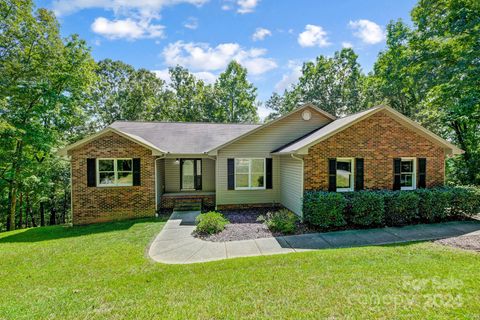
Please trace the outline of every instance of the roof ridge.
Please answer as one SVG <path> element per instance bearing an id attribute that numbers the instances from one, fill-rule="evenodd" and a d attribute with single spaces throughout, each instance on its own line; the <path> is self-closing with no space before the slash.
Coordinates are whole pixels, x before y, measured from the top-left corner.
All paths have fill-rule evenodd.
<path id="1" fill-rule="evenodd" d="M 177 124 L 204 124 L 225 125 L 247 125 L 254 126 L 252 125 L 258 126 L 263 124 L 259 123 L 242 123 L 222 122 L 198 122 L 192 121 L 194 122 L 188 121 L 154 121 L 134 120 L 116 120 L 109 125 L 110 127 L 112 124 L 120 122 L 125 123 L 163 123 L 170 124 L 168 123 Z"/>

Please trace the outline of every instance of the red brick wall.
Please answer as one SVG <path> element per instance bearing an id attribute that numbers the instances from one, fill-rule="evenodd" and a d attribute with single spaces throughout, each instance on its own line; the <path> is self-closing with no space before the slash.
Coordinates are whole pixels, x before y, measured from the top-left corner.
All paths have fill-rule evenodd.
<path id="1" fill-rule="evenodd" d="M 440 186 L 444 184 L 444 166 L 445 154 L 442 148 L 405 127 L 387 115 L 385 111 L 381 111 L 368 118 L 355 124 L 341 132 L 309 148 L 309 153 L 304 158 L 304 190 L 328 190 L 328 159 L 340 157 L 364 158 L 364 183 L 365 189 L 393 189 L 393 159 L 401 157 L 427 158 L 427 172 L 426 179 L 427 187 Z"/>
<path id="2" fill-rule="evenodd" d="M 84 224 L 140 217 L 154 216 L 155 212 L 155 158 L 149 150 L 115 133 L 108 133 L 76 149 L 70 151 L 72 171 L 72 190 L 73 224 Z M 116 187 L 87 187 L 87 158 L 141 158 L 141 186 Z"/>

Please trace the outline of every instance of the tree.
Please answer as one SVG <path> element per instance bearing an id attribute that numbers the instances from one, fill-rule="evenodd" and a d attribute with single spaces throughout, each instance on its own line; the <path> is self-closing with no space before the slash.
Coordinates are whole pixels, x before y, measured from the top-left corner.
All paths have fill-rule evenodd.
<path id="1" fill-rule="evenodd" d="M 301 104 L 309 102 L 314 104 L 328 112 L 336 116 L 340 116 L 355 112 L 366 108 L 365 98 L 363 94 L 363 85 L 365 78 L 357 61 L 358 57 L 351 48 L 345 48 L 338 52 L 335 52 L 334 57 L 330 58 L 323 56 L 318 56 L 314 62 L 307 62 L 303 64 L 302 73 L 296 85 L 290 90 L 285 92 L 281 100 L 277 93 L 272 96 L 266 105 L 274 111 L 272 118 L 289 112 Z"/>
<path id="2" fill-rule="evenodd" d="M 247 80 L 247 70 L 235 61 L 230 62 L 225 71 L 221 73 L 214 86 L 217 108 L 215 114 L 216 121 L 233 123 L 244 122 L 258 122 L 258 118 L 256 102 L 257 96 L 255 87 Z"/>
<path id="3" fill-rule="evenodd" d="M 137 70 L 131 66 L 120 61 L 114 61 L 106 59 L 98 62 L 96 72 L 98 77 L 92 89 L 91 100 L 89 107 L 90 111 L 90 118 L 89 131 L 97 131 L 104 128 L 117 120 L 162 120 L 168 117 L 166 110 L 164 101 L 166 93 L 165 82 L 157 77 L 154 73 L 144 69 Z"/>
<path id="4" fill-rule="evenodd" d="M 15 229 L 16 199 L 21 178 L 29 164 L 28 158 L 40 153 L 50 153 L 58 140 L 62 139 L 66 130 L 73 126 L 81 124 L 84 119 L 81 105 L 93 77 L 94 63 L 85 42 L 74 35 L 62 40 L 59 31 L 59 26 L 52 12 L 41 8 L 34 13 L 32 1 L 10 0 L 1 2 L 0 7 L 1 22 L 0 39 L 0 98 L 2 110 L 0 118 L 13 129 L 2 132 L 2 157 L 0 165 L 3 173 L 1 177 L 8 185 L 8 210 L 7 229 Z"/>
<path id="5" fill-rule="evenodd" d="M 480 52 L 480 2 L 473 0 L 420 0 L 412 11 L 413 28 L 409 29 L 399 21 L 389 24 L 387 38 L 387 50 L 381 54 L 375 66 L 375 76 L 377 85 L 385 100 L 404 114 L 411 116 L 436 133 L 458 144 L 466 152 L 460 160 L 454 160 L 448 166 L 455 182 L 480 184 L 480 110 L 480 68 L 478 52 Z"/>

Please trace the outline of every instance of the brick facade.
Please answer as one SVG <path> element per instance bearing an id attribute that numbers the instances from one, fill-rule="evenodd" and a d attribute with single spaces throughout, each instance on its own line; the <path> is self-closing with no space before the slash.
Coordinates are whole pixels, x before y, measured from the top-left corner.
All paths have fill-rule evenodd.
<path id="1" fill-rule="evenodd" d="M 309 148 L 309 152 L 304 158 L 304 190 L 328 190 L 328 159 L 341 157 L 364 158 L 364 181 L 365 189 L 393 189 L 393 159 L 403 157 L 427 158 L 427 168 L 426 181 L 427 187 L 440 186 L 444 184 L 444 168 L 445 154 L 443 148 L 410 130 L 389 116 L 383 110 L 365 119 L 323 141 Z"/>
<path id="2" fill-rule="evenodd" d="M 70 151 L 72 171 L 72 190 L 73 224 L 83 224 L 149 216 L 154 216 L 155 212 L 155 158 L 149 150 L 117 134 L 110 132 Z M 141 186 L 113 187 L 87 187 L 87 158 L 140 158 L 141 172 Z"/>
<path id="3" fill-rule="evenodd" d="M 215 195 L 170 195 L 166 194 L 168 195 L 163 195 L 161 196 L 161 200 L 160 207 L 163 209 L 171 209 L 175 207 L 176 200 L 177 201 L 187 200 L 194 199 L 200 199 L 202 203 L 202 208 L 214 208 L 215 206 Z"/>

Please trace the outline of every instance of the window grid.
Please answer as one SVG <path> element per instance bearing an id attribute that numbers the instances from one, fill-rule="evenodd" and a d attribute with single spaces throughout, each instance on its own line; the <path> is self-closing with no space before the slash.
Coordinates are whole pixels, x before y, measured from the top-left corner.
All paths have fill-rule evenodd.
<path id="1" fill-rule="evenodd" d="M 133 186 L 133 158 L 97 158 L 97 164 L 96 162 L 97 172 L 97 187 L 105 187 L 126 186 Z M 109 170 L 100 170 L 100 161 L 113 161 L 113 171 Z M 130 170 L 119 170 L 118 165 L 118 161 L 130 161 Z M 113 178 L 112 183 L 101 183 L 101 176 L 106 173 L 106 174 L 110 173 Z M 124 183 L 119 182 L 121 174 L 130 174 L 130 182 Z"/>
<path id="2" fill-rule="evenodd" d="M 234 176 L 235 182 L 235 190 L 259 190 L 266 189 L 265 185 L 266 167 L 265 158 L 235 158 L 235 172 Z M 253 163 L 254 160 L 263 160 L 263 171 L 252 171 Z M 237 186 L 238 176 L 245 176 L 245 174 L 248 178 L 248 186 Z M 252 177 L 253 175 L 261 177 L 262 186 L 254 187 L 252 183 Z M 239 167 L 248 167 L 248 172 L 239 172 Z"/>

